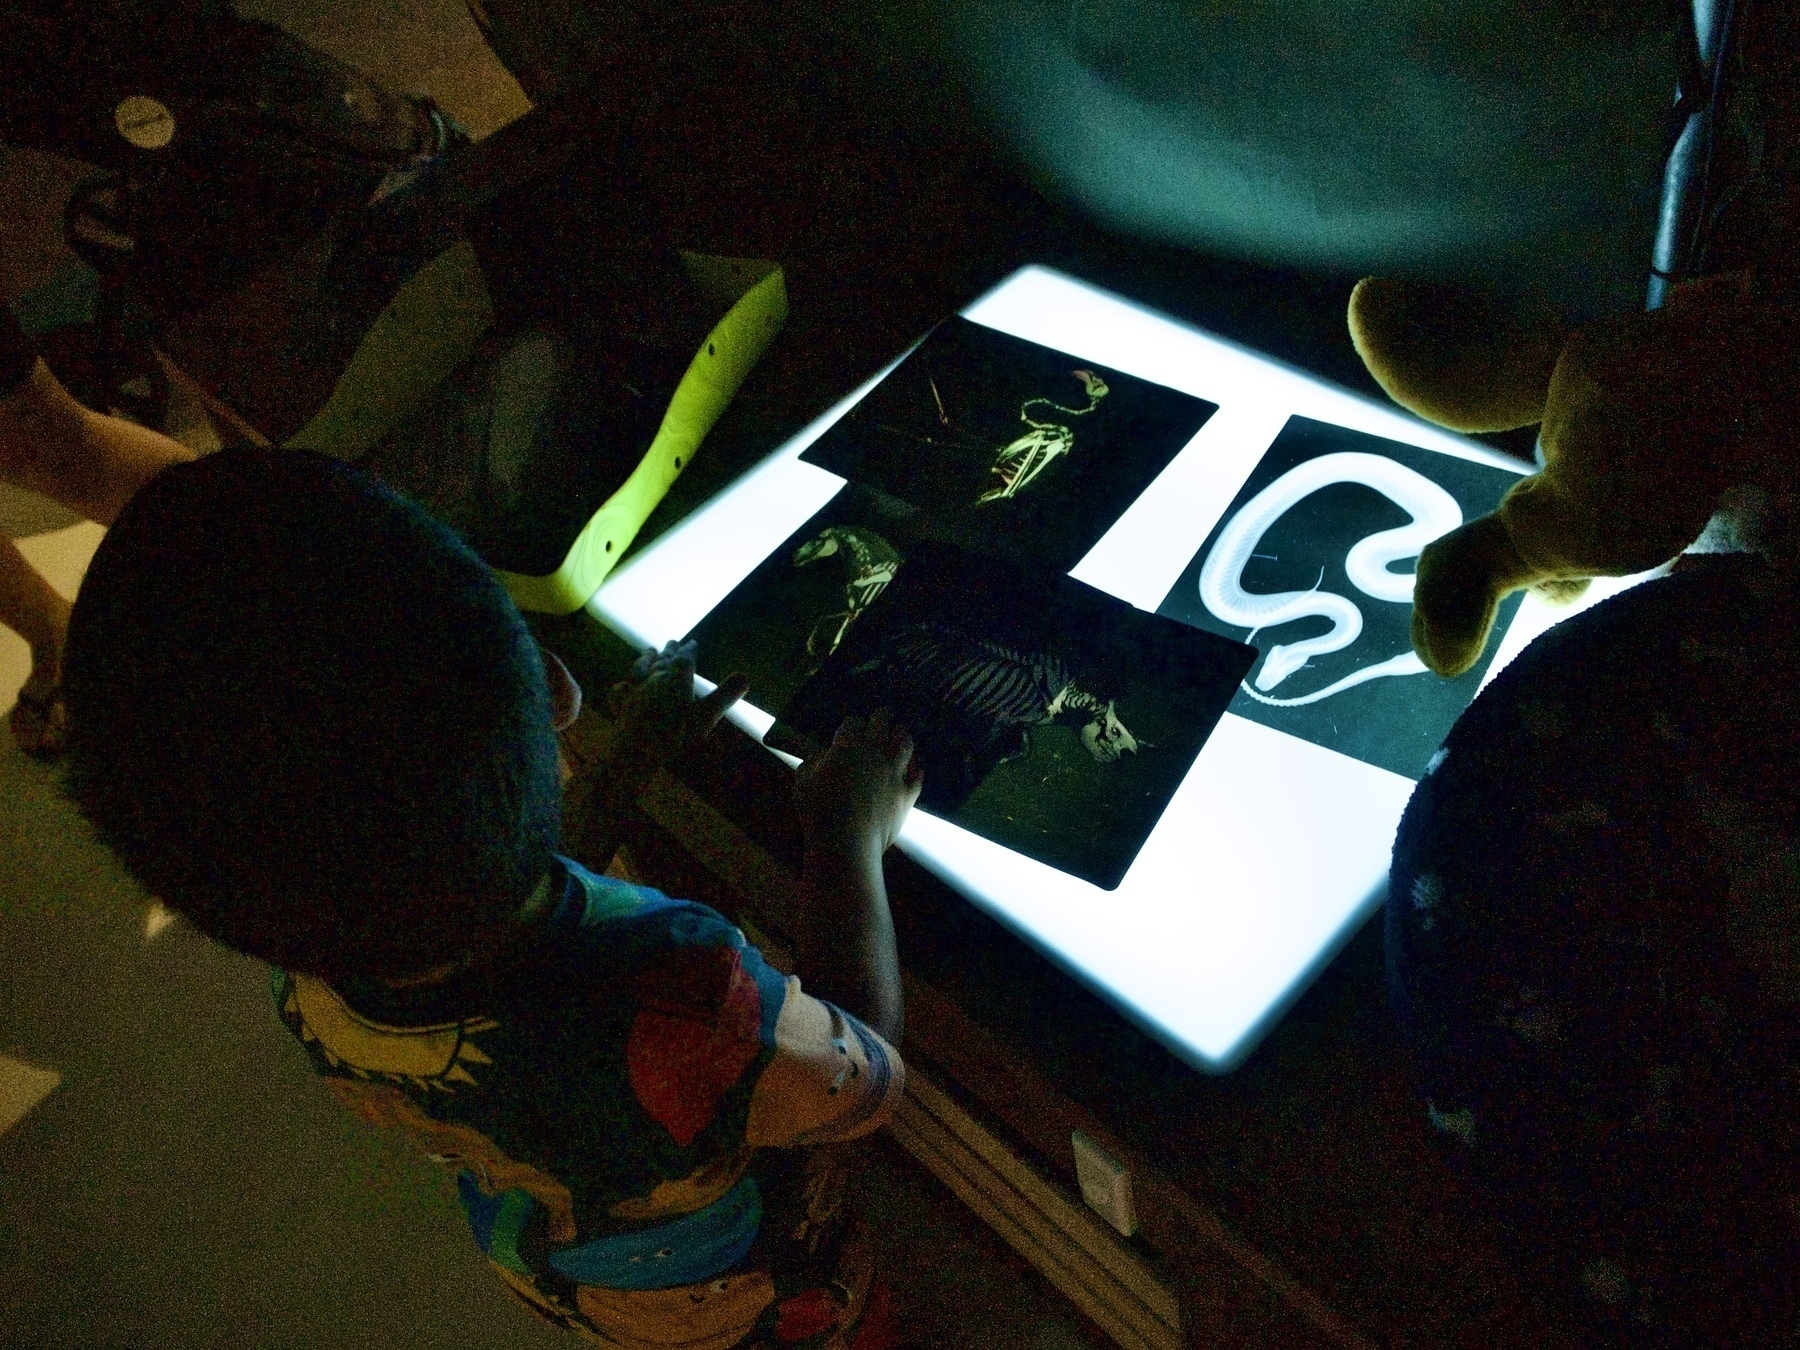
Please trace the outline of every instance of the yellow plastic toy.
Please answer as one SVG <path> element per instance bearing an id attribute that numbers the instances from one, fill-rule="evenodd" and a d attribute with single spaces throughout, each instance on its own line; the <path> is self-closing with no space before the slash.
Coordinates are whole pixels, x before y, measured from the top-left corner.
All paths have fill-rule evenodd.
<path id="1" fill-rule="evenodd" d="M 1686 283 L 1659 310 L 1606 319 L 1569 333 L 1552 315 L 1453 288 L 1376 277 L 1357 284 L 1348 308 L 1352 338 L 1371 373 L 1396 402 L 1441 425 L 1464 432 L 1500 431 L 1539 423 L 1540 471 L 1515 485 L 1494 513 L 1462 526 L 1424 549 L 1417 566 L 1412 635 L 1417 654 L 1434 670 L 1450 677 L 1470 669 L 1484 649 L 1501 599 L 1530 586 L 1553 597 L 1578 595 L 1590 577 L 1628 575 L 1665 563 L 1693 544 L 1724 505 L 1749 543 L 1759 543 L 1757 522 L 1791 520 L 1800 483 L 1800 457 L 1791 428 L 1800 402 L 1800 305 L 1748 270 Z"/>

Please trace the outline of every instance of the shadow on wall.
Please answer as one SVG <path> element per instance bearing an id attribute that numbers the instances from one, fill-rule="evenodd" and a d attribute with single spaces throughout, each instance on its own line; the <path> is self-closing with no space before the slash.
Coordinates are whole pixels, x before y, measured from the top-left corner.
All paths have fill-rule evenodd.
<path id="1" fill-rule="evenodd" d="M 1333 0 L 940 0 L 948 39 L 1000 129 L 1042 182 L 1115 229 L 1208 252 L 1293 267 L 1474 277 L 1540 287 L 1558 304 L 1582 310 L 1640 305 L 1662 169 L 1662 140 L 1674 83 L 1674 26 L 1661 7 L 1614 0 L 1563 0 L 1528 7 L 1497 0 L 1374 0 L 1348 11 Z"/>

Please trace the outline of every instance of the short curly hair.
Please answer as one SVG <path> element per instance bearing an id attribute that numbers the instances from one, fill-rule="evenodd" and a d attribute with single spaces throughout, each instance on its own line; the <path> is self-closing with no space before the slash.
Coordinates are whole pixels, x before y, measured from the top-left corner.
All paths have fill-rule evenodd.
<path id="1" fill-rule="evenodd" d="M 544 668 L 531 634 L 493 571 L 447 528 L 358 470 L 306 451 L 234 449 L 168 469 L 137 494 L 101 543 L 78 596 L 69 631 L 63 679 L 70 722 L 66 791 L 142 884 L 217 940 L 282 967 L 334 977 L 412 973 L 455 958 L 517 911 L 550 869 L 557 843 L 560 788 Z"/>

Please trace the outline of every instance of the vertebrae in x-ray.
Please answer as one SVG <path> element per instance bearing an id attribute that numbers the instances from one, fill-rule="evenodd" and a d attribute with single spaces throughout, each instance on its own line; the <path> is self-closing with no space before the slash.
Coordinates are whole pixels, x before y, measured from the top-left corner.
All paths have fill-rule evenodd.
<path id="1" fill-rule="evenodd" d="M 1295 466 L 1255 495 L 1222 529 L 1198 576 L 1201 603 L 1223 623 L 1249 629 L 1248 641 L 1258 632 L 1312 616 L 1328 618 L 1332 626 L 1325 634 L 1270 647 L 1253 682 L 1241 686 L 1252 698 L 1277 707 L 1315 703 L 1373 679 L 1424 673 L 1426 666 L 1410 651 L 1352 672 L 1320 690 L 1295 698 L 1277 698 L 1267 694 L 1317 657 L 1342 650 L 1356 642 L 1363 628 L 1363 613 L 1350 598 L 1318 589 L 1264 594 L 1243 590 L 1241 576 L 1264 534 L 1290 509 L 1313 493 L 1337 483 L 1362 483 L 1387 497 L 1413 517 L 1409 524 L 1367 536 L 1349 550 L 1343 565 L 1353 585 L 1373 599 L 1389 603 L 1411 604 L 1415 576 L 1389 570 L 1392 563 L 1417 556 L 1426 545 L 1463 523 L 1461 508 L 1449 492 L 1419 473 L 1385 456 L 1356 452 L 1324 454 Z"/>
<path id="2" fill-rule="evenodd" d="M 828 557 L 841 556 L 846 566 L 845 608 L 820 618 L 806 637 L 807 654 L 821 660 L 837 651 L 856 619 L 878 599 L 905 560 L 890 542 L 872 529 L 853 525 L 831 525 L 798 548 L 792 561 L 795 567 L 804 567 Z"/>
<path id="3" fill-rule="evenodd" d="M 857 675 L 883 674 L 902 686 L 925 693 L 941 709 L 979 726 L 989 747 L 1008 741 L 1003 757 L 1011 759 L 1029 752 L 1031 727 L 1046 726 L 1072 716 L 1085 719 L 1080 735 L 1085 748 L 1098 763 L 1110 763 L 1150 745 L 1135 738 L 1115 714 L 1115 701 L 1080 687 L 1072 669 L 1059 657 L 920 623 L 895 635 L 884 647 L 883 655 L 859 668 Z"/>

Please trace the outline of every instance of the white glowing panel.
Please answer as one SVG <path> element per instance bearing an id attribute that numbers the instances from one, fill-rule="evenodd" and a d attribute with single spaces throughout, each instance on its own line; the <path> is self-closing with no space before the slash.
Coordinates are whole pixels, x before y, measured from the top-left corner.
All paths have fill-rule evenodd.
<path id="1" fill-rule="evenodd" d="M 1227 713 L 1118 889 L 1108 893 L 924 813 L 915 811 L 899 842 L 930 871 L 1049 953 L 1189 1062 L 1213 1072 L 1233 1067 L 1382 899 L 1394 831 L 1414 784 L 1401 776 Z M 1292 414 L 1519 472 L 1518 462 L 1048 269 L 1027 267 L 964 311 L 975 322 L 1213 401 L 1220 409 L 1073 570 L 1071 575 L 1143 609 L 1155 610 Z M 655 645 L 687 633 L 768 555 L 827 502 L 845 481 L 797 457 L 873 385 L 872 381 L 702 509 L 622 566 L 589 605 L 597 617 L 636 644 Z M 760 739 L 774 719 L 756 707 L 743 707 L 733 720 Z M 1531 608 L 1532 627 L 1562 615 Z"/>

